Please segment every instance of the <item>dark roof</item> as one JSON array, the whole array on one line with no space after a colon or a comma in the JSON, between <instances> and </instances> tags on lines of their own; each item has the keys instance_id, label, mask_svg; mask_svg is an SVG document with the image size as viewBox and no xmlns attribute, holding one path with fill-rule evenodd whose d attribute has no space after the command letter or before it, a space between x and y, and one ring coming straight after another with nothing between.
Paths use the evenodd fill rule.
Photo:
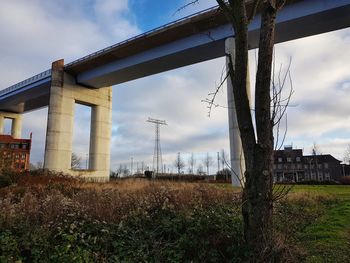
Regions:
<instances>
[{"instance_id":1,"label":"dark roof","mask_svg":"<svg viewBox=\"0 0 350 263\"><path fill-rule=\"evenodd\" d=\"M318 163L319 162L323 162L321 163L328 162L336 162L341 163L341 161L340 161L331 155L329 154L324 154L319 155L309 155L303 156L303 159L308 162L309 160L314 159L312 160L316 159Z\"/></svg>"},{"instance_id":2,"label":"dark roof","mask_svg":"<svg viewBox=\"0 0 350 263\"><path fill-rule=\"evenodd\" d=\"M31 141L31 139L16 139L14 138L10 135L0 135L0 143L30 143Z\"/></svg>"}]
</instances>

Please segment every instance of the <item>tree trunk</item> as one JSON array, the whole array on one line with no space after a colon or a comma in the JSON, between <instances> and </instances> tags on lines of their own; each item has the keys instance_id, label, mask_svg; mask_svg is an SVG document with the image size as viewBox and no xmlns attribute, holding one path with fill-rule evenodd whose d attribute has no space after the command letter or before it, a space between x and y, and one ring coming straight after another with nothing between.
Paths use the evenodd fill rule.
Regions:
<instances>
[{"instance_id":1,"label":"tree trunk","mask_svg":"<svg viewBox=\"0 0 350 263\"><path fill-rule=\"evenodd\" d=\"M275 30L275 21L277 9L265 2L263 5L261 22L258 66L256 78L255 97L255 116L257 140L252 153L253 160L247 164L246 179L246 183L243 194L243 205L242 209L244 221L245 238L248 244L253 250L254 255L261 257L265 255L271 246L273 237L272 228L273 223L272 219L273 203L272 193L273 179L272 163L273 147L273 122L271 119L271 109L270 104L271 100L270 93L271 74L273 50Z\"/></svg>"},{"instance_id":2,"label":"tree trunk","mask_svg":"<svg viewBox=\"0 0 350 263\"><path fill-rule=\"evenodd\" d=\"M246 90L246 84L248 57L248 19L245 1L229 1L229 4L221 0L217 0L224 13L233 26L235 31L235 38L236 50L234 68L232 61L229 64L229 73L234 86L233 91L236 108L237 117L245 160L246 169L245 176L245 186L243 190L242 211L244 222L244 231L245 239L254 256L253 262L266 262L264 258L272 244L272 213L273 209L272 186L273 180L272 165L273 143L273 120L271 120L271 105L270 90L272 61L275 27L275 20L278 9L283 6L284 0L268 0L262 1L261 10L261 22L258 66L256 78L255 97L255 113L256 135L254 129L248 97Z\"/></svg>"}]
</instances>

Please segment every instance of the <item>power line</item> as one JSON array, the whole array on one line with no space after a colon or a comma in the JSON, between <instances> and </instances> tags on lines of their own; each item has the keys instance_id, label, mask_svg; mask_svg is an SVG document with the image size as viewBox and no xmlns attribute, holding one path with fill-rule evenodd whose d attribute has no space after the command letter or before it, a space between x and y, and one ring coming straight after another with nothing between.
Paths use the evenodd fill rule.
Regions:
<instances>
[{"instance_id":1,"label":"power line","mask_svg":"<svg viewBox=\"0 0 350 263\"><path fill-rule=\"evenodd\" d=\"M163 168L162 163L162 157L160 141L160 125L167 125L167 124L165 120L161 120L150 118L148 118L147 122L154 123L155 125L155 142L153 160L153 170L155 173L159 173Z\"/></svg>"}]
</instances>

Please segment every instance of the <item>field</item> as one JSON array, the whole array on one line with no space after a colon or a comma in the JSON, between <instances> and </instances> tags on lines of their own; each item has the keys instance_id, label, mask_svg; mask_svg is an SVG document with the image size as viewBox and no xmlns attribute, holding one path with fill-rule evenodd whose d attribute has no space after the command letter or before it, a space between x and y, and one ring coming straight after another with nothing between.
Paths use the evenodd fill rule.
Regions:
<instances>
[{"instance_id":1,"label":"field","mask_svg":"<svg viewBox=\"0 0 350 263\"><path fill-rule=\"evenodd\" d=\"M12 185L0 188L0 262L176 262L245 262L250 253L244 245L240 209L240 191L227 185L220 185L200 183L161 182L144 180L121 180L108 183L85 183L71 178L47 175L11 177ZM349 250L350 244L350 186L295 186L287 197L277 202L274 209L275 233L275 243L269 258L275 262L350 262Z\"/></svg>"}]
</instances>

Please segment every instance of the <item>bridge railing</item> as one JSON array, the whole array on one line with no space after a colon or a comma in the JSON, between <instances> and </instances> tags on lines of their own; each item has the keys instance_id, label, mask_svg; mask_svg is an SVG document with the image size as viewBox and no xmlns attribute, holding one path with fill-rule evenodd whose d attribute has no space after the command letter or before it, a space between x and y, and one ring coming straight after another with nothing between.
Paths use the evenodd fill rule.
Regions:
<instances>
[{"instance_id":1,"label":"bridge railing","mask_svg":"<svg viewBox=\"0 0 350 263\"><path fill-rule=\"evenodd\" d=\"M145 32L141 34L135 36L123 41L110 46L103 49L90 54L71 62L65 65L65 67L68 67L77 64L82 61L90 59L108 51L115 48L123 45L127 43L135 40L149 35L157 31L164 29L173 25L202 14L218 8L218 6L214 6L209 8L208 8L201 11L184 17L174 21L168 23L161 26Z\"/></svg>"},{"instance_id":2,"label":"bridge railing","mask_svg":"<svg viewBox=\"0 0 350 263\"><path fill-rule=\"evenodd\" d=\"M31 84L46 78L51 76L51 69L49 69L34 76L25 80L20 82L0 91L0 96L4 95L5 94L19 89L23 87Z\"/></svg>"}]
</instances>

